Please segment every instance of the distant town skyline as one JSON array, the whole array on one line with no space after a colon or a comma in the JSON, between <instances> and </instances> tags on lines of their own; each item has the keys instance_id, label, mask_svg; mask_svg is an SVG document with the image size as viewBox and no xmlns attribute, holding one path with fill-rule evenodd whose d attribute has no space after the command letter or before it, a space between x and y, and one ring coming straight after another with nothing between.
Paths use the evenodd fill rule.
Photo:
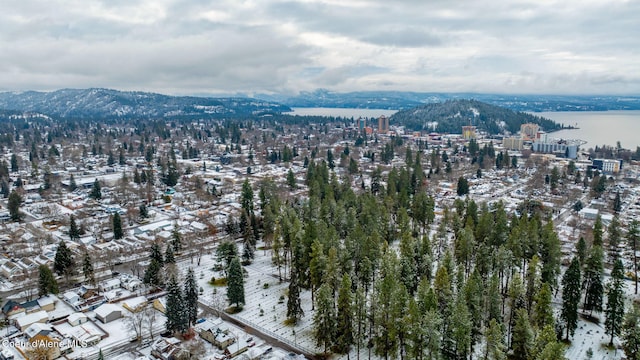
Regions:
<instances>
[{"instance_id":1,"label":"distant town skyline","mask_svg":"<svg viewBox=\"0 0 640 360\"><path fill-rule=\"evenodd\" d=\"M195 95L277 93L293 94L322 88L340 92L376 90L521 94L593 94L640 95L640 21L640 2L621 0L602 1L552 0L478 1L466 0L454 1L306 0L188 1L184 0L80 1L49 1L20 0L0 3L0 91L50 90L95 87L148 91L177 95Z\"/></svg>"}]
</instances>

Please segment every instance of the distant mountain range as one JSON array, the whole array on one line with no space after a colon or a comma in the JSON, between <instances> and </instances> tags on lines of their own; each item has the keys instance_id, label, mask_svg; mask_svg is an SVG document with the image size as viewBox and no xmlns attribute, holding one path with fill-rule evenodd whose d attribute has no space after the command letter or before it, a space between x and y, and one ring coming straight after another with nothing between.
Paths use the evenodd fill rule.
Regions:
<instances>
[{"instance_id":1,"label":"distant mountain range","mask_svg":"<svg viewBox=\"0 0 640 360\"><path fill-rule=\"evenodd\" d=\"M103 119L116 118L214 118L278 113L291 110L286 106L268 101L249 98L218 98L173 96L144 92L127 92L108 89L94 89L66 89L49 92L8 92L0 93L0 109L45 114L52 117L69 118Z\"/></svg>"},{"instance_id":2,"label":"distant mountain range","mask_svg":"<svg viewBox=\"0 0 640 360\"><path fill-rule=\"evenodd\" d=\"M517 111L539 112L544 111L640 110L640 97L620 97L556 96L530 95L522 96L461 93L456 94L380 91L340 93L323 90L317 90L313 92L303 92L296 96L274 95L258 95L254 98L237 96L227 97L172 96L146 92L133 92L108 89L94 88L90 89L66 89L49 92L39 92L33 91L0 93L0 118L21 116L26 118L41 117L87 119L117 119L121 118L142 119L194 119L243 117L285 113L291 111L291 107L324 107L404 110L428 104L443 103L449 100L471 99Z\"/></svg>"},{"instance_id":3,"label":"distant mountain range","mask_svg":"<svg viewBox=\"0 0 640 360\"><path fill-rule=\"evenodd\" d=\"M396 125L402 125L412 130L423 130L447 133L460 133L463 125L472 125L491 134L518 133L521 124L532 122L539 124L546 132L561 129L560 125L548 119L522 112L517 112L501 107L474 100L449 100L444 102L423 105L410 109L397 112L390 118L389 123Z\"/></svg>"},{"instance_id":4,"label":"distant mountain range","mask_svg":"<svg viewBox=\"0 0 640 360\"><path fill-rule=\"evenodd\" d=\"M438 103L455 99L472 99L518 111L540 112L549 111L593 111L616 110L640 110L640 96L572 96L550 95L512 95L461 93L435 93L384 91L371 91L340 93L321 89L311 92L302 92L295 96L257 94L257 98L263 99L280 103L290 107L320 107L403 110L430 103Z\"/></svg>"}]
</instances>

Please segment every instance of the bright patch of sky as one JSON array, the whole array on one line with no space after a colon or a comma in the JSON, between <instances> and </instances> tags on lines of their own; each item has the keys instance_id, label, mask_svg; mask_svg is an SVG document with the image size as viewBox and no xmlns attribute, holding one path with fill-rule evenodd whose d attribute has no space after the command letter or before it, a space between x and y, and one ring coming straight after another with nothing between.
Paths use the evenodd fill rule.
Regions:
<instances>
[{"instance_id":1,"label":"bright patch of sky","mask_svg":"<svg viewBox=\"0 0 640 360\"><path fill-rule=\"evenodd\" d=\"M601 1L569 0L500 0L496 1L388 0L154 0L9 0L0 3L0 90L51 90L68 87L73 88L101 87L180 94L252 93L265 92L293 93L323 88L336 91L393 90L440 92L466 92L572 94L640 94L640 2L619 0Z\"/></svg>"}]
</instances>

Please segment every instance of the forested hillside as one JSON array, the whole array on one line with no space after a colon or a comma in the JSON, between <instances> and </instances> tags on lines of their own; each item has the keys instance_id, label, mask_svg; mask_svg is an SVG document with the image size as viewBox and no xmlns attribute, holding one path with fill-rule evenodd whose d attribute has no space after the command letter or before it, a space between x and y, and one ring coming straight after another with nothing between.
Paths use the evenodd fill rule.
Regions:
<instances>
[{"instance_id":1,"label":"forested hillside","mask_svg":"<svg viewBox=\"0 0 640 360\"><path fill-rule=\"evenodd\" d=\"M441 103L436 103L424 105L411 109L398 112L391 117L390 123L396 125L403 125L412 130L426 130L447 133L461 133L461 126L468 125L473 125L491 134L515 133L519 131L521 124L530 122L539 124L544 131L558 130L561 126L551 120L525 113L519 112L473 100L451 100Z\"/></svg>"}]
</instances>

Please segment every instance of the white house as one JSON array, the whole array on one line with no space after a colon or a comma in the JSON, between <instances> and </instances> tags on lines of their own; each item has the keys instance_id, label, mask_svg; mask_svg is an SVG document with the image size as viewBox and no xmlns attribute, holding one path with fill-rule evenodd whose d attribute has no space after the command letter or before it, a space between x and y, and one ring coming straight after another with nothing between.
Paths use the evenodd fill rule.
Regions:
<instances>
[{"instance_id":1,"label":"white house","mask_svg":"<svg viewBox=\"0 0 640 360\"><path fill-rule=\"evenodd\" d=\"M82 303L82 299L76 292L72 291L68 291L63 294L63 300L70 305L75 308L76 307L80 304Z\"/></svg>"},{"instance_id":2,"label":"white house","mask_svg":"<svg viewBox=\"0 0 640 360\"><path fill-rule=\"evenodd\" d=\"M104 281L100 283L100 288L102 292L106 292L117 289L121 287L121 283L120 279L114 278L116 279L111 279Z\"/></svg>"},{"instance_id":3,"label":"white house","mask_svg":"<svg viewBox=\"0 0 640 360\"><path fill-rule=\"evenodd\" d=\"M48 313L42 310L36 312L24 315L16 318L16 324L19 329L24 332L29 326L35 323L45 323L49 320Z\"/></svg>"}]
</instances>

